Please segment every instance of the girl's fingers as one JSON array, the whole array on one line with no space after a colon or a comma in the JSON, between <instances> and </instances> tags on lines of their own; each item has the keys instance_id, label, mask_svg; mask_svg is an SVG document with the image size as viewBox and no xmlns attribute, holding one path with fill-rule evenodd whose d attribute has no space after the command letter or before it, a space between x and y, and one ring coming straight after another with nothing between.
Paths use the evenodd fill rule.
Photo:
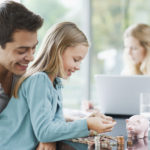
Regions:
<instances>
[{"instance_id":1,"label":"girl's fingers","mask_svg":"<svg viewBox=\"0 0 150 150\"><path fill-rule=\"evenodd\" d=\"M104 129L103 133L104 132L108 132L112 131L113 128L108 128L110 129Z\"/></svg>"},{"instance_id":2,"label":"girl's fingers","mask_svg":"<svg viewBox=\"0 0 150 150\"><path fill-rule=\"evenodd\" d=\"M113 121L113 118L109 116L107 116L99 112L94 112L89 116L95 117L96 116L101 118L104 119L111 121Z\"/></svg>"},{"instance_id":3,"label":"girl's fingers","mask_svg":"<svg viewBox=\"0 0 150 150\"><path fill-rule=\"evenodd\" d=\"M113 128L116 123L117 122L112 122L114 123L104 123L105 130L106 129Z\"/></svg>"},{"instance_id":4,"label":"girl's fingers","mask_svg":"<svg viewBox=\"0 0 150 150\"><path fill-rule=\"evenodd\" d=\"M101 120L102 122L106 124L111 124L117 121L114 120L102 119Z\"/></svg>"},{"instance_id":5,"label":"girl's fingers","mask_svg":"<svg viewBox=\"0 0 150 150\"><path fill-rule=\"evenodd\" d=\"M109 132L112 131L113 127L109 127L111 128L105 128L101 129L99 133Z\"/></svg>"},{"instance_id":6,"label":"girl's fingers","mask_svg":"<svg viewBox=\"0 0 150 150\"><path fill-rule=\"evenodd\" d=\"M107 121L108 120L112 120L113 122L113 118L109 116L106 116Z\"/></svg>"}]
</instances>

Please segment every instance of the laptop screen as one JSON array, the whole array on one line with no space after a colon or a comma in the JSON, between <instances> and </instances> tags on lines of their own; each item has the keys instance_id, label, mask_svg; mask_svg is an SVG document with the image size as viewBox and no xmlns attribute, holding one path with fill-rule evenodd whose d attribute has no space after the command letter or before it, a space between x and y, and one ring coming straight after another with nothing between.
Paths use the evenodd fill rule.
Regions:
<instances>
[{"instance_id":1,"label":"laptop screen","mask_svg":"<svg viewBox=\"0 0 150 150\"><path fill-rule=\"evenodd\" d=\"M131 76L111 75L96 75L95 77L96 85L96 89L97 99L101 112L106 113L104 114L125 115L130 115L139 114L139 106L140 100L139 102L140 97L140 93L150 93L150 76L138 75Z\"/></svg>"}]
</instances>

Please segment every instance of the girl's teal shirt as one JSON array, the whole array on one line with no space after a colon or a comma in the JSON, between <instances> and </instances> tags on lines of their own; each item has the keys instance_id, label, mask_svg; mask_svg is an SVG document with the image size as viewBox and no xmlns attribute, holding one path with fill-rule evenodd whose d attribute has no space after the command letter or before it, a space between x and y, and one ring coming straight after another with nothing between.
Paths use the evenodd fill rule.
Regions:
<instances>
[{"instance_id":1,"label":"girl's teal shirt","mask_svg":"<svg viewBox=\"0 0 150 150\"><path fill-rule=\"evenodd\" d=\"M21 86L19 90L19 96L16 100L13 96L7 106L4 110L0 115L0 149L5 150L31 150L35 149L39 142L50 142L63 140L73 138L88 136L89 134L86 120L79 120L72 122L66 122L63 116L62 107L62 99L61 88L62 86L60 78L55 78L54 86L46 73L42 72L38 72L26 79Z\"/></svg>"}]
</instances>

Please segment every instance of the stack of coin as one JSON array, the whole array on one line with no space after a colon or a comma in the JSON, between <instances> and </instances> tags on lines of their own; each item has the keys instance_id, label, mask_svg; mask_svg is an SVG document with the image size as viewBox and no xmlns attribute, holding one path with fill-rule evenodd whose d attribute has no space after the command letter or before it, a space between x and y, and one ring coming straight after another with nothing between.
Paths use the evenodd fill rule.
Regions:
<instances>
[{"instance_id":1,"label":"stack of coin","mask_svg":"<svg viewBox=\"0 0 150 150\"><path fill-rule=\"evenodd\" d=\"M117 141L118 145L124 145L124 137L122 136L117 136L116 139L117 137Z\"/></svg>"},{"instance_id":2,"label":"stack of coin","mask_svg":"<svg viewBox=\"0 0 150 150\"><path fill-rule=\"evenodd\" d=\"M127 143L127 147L132 147L133 143L132 139L128 138Z\"/></svg>"},{"instance_id":3,"label":"stack of coin","mask_svg":"<svg viewBox=\"0 0 150 150\"><path fill-rule=\"evenodd\" d=\"M110 142L108 141L102 141L101 144L101 148L103 149L107 149L111 150L113 148L110 146Z\"/></svg>"},{"instance_id":4,"label":"stack of coin","mask_svg":"<svg viewBox=\"0 0 150 150\"><path fill-rule=\"evenodd\" d=\"M122 136L118 136L116 137L118 146L117 145L117 150L124 150L124 137Z\"/></svg>"},{"instance_id":5,"label":"stack of coin","mask_svg":"<svg viewBox=\"0 0 150 150\"><path fill-rule=\"evenodd\" d=\"M118 145L117 148L117 150L124 150L124 145Z\"/></svg>"},{"instance_id":6,"label":"stack of coin","mask_svg":"<svg viewBox=\"0 0 150 150\"><path fill-rule=\"evenodd\" d=\"M97 137L96 135L94 139L95 143L95 150L100 150L100 136L98 135Z\"/></svg>"}]
</instances>

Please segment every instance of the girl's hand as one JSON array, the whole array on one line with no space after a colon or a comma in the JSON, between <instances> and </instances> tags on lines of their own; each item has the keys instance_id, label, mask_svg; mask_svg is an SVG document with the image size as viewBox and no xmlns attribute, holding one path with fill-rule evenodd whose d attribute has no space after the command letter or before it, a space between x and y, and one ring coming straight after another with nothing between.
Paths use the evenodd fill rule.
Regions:
<instances>
[{"instance_id":1,"label":"girl's hand","mask_svg":"<svg viewBox=\"0 0 150 150\"><path fill-rule=\"evenodd\" d=\"M87 122L88 128L89 130L93 130L99 133L109 132L112 131L113 128L116 123L115 121L108 120L104 118L98 117L89 117L88 119L87 117Z\"/></svg>"},{"instance_id":2,"label":"girl's hand","mask_svg":"<svg viewBox=\"0 0 150 150\"><path fill-rule=\"evenodd\" d=\"M37 146L36 150L56 150L56 143L55 142L51 143L50 142L48 143L39 143L38 148Z\"/></svg>"},{"instance_id":3,"label":"girl's hand","mask_svg":"<svg viewBox=\"0 0 150 150\"><path fill-rule=\"evenodd\" d=\"M90 117L99 117L105 120L112 121L114 121L112 117L108 116L107 116L103 114L98 111L93 111L95 112L91 113Z\"/></svg>"}]
</instances>

